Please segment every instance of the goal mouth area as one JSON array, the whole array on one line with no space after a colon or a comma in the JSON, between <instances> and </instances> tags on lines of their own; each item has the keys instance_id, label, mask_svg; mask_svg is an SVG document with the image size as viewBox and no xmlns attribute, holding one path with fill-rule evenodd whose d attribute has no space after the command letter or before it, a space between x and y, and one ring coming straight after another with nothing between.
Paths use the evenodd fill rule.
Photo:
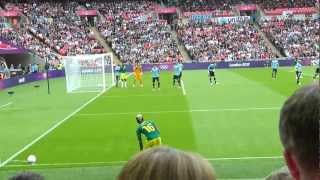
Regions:
<instances>
[{"instance_id":1,"label":"goal mouth area","mask_svg":"<svg viewBox=\"0 0 320 180\"><path fill-rule=\"evenodd\" d=\"M82 55L68 56L64 56L62 60L64 64L65 69L66 85L67 93L74 93L81 92L79 93L92 92L104 92L108 88L112 87L114 84L113 57L111 52L106 54L96 54L88 55L90 54Z\"/></svg>"}]
</instances>

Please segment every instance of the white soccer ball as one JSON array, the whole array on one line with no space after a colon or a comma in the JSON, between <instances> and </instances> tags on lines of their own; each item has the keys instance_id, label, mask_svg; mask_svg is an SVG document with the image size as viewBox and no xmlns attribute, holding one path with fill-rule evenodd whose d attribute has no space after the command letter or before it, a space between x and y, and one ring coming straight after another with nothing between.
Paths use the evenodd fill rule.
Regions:
<instances>
[{"instance_id":1,"label":"white soccer ball","mask_svg":"<svg viewBox=\"0 0 320 180\"><path fill-rule=\"evenodd\" d=\"M36 163L37 159L35 155L29 155L27 158L27 162L31 164L32 164Z\"/></svg>"}]
</instances>

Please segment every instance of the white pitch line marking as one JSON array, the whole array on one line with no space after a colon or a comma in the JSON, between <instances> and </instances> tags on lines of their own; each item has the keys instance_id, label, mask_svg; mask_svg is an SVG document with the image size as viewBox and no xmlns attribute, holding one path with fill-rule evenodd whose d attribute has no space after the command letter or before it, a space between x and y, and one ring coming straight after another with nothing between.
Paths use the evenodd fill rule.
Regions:
<instances>
[{"instance_id":1,"label":"white pitch line marking","mask_svg":"<svg viewBox=\"0 0 320 180\"><path fill-rule=\"evenodd\" d=\"M279 107L262 107L258 108L230 108L212 109L201 109L185 110L181 110L163 111L154 111L142 112L140 113L147 114L157 114L174 113L179 113L198 112L215 112L222 111L220 112L227 111L247 111L266 110L278 110L281 108ZM114 115L122 115L135 114L138 112L120 112L118 113L93 113L79 114L76 116L97 116Z\"/></svg>"},{"instance_id":2,"label":"white pitch line marking","mask_svg":"<svg viewBox=\"0 0 320 180\"><path fill-rule=\"evenodd\" d=\"M65 166L74 166L93 165L118 165L126 163L128 161L107 161L105 162L93 162L75 163L46 163L42 164L26 165L7 165L6 167L10 168L10 167L14 168L15 167L44 167ZM262 157L256 156L258 157L238 157L220 158L206 158L207 161L218 161L235 160L246 160L265 159L281 159L284 157L280 156L272 156ZM12 161L19 162L23 162L25 161L18 160L14 160Z\"/></svg>"},{"instance_id":3,"label":"white pitch line marking","mask_svg":"<svg viewBox=\"0 0 320 180\"><path fill-rule=\"evenodd\" d=\"M186 93L186 92L183 80L181 80L181 84L182 92L185 97Z\"/></svg>"},{"instance_id":4,"label":"white pitch line marking","mask_svg":"<svg viewBox=\"0 0 320 180\"><path fill-rule=\"evenodd\" d=\"M58 122L57 123L42 134L31 142L23 147L23 148L11 156L6 160L4 161L0 164L0 168L4 166L10 162L12 160L22 153L22 152L26 150L36 143L44 137L50 133L66 121L72 117L77 113L87 106L89 104L95 100L103 94L108 90L112 88L112 86L107 89L107 90L102 92L97 95L81 106L69 115L62 120Z\"/></svg>"},{"instance_id":5,"label":"white pitch line marking","mask_svg":"<svg viewBox=\"0 0 320 180\"><path fill-rule=\"evenodd\" d=\"M0 106L0 109L4 108L12 104L12 102L10 102L6 104Z\"/></svg>"},{"instance_id":6,"label":"white pitch line marking","mask_svg":"<svg viewBox=\"0 0 320 180\"><path fill-rule=\"evenodd\" d=\"M148 94L142 95L143 94L139 95L132 95L116 96L117 95L109 96L102 96L99 98L122 98L137 97L177 97L182 95L177 95L171 94L173 95L164 94L158 95L160 94L154 95L156 94Z\"/></svg>"}]
</instances>

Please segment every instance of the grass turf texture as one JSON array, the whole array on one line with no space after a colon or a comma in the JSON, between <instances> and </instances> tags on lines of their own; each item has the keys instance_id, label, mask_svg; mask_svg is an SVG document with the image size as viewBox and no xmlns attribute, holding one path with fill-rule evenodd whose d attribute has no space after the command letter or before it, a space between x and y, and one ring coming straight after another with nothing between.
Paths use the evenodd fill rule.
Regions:
<instances>
[{"instance_id":1,"label":"grass turf texture","mask_svg":"<svg viewBox=\"0 0 320 180\"><path fill-rule=\"evenodd\" d=\"M47 179L114 179L119 171L122 164L138 151L138 146L135 134L136 123L134 119L135 115L140 112L145 114L145 118L154 120L159 127L164 144L174 147L199 153L210 160L214 166L220 179L248 179L263 178L273 170L282 166L283 162L281 158L269 159L218 159L222 158L261 157L281 156L281 147L278 135L278 119L280 108L286 98L298 87L295 83L293 68L284 68L280 69L277 81L272 79L270 69L262 68L255 69L217 70L218 85L210 88L206 71L184 71L183 78L187 95L183 96L181 89L171 87L171 73L163 72L161 76L161 91L151 91L151 79L148 73L144 76L145 87L124 89L114 88L107 92L91 103L52 132L29 148L0 170L0 179L5 179L18 171L30 169L45 175ZM52 94L47 96L45 81L21 86L0 92L0 106L12 102L8 106L0 108L0 160L4 160L19 150L95 96L95 93L66 94L64 79L54 79L52 83ZM37 156L39 165L30 166L18 160L25 160L30 153ZM304 72L303 85L312 82L313 68L306 68ZM16 94L11 97L6 94L10 90L14 90ZM34 84L41 84L39 89L34 88Z\"/></svg>"}]
</instances>

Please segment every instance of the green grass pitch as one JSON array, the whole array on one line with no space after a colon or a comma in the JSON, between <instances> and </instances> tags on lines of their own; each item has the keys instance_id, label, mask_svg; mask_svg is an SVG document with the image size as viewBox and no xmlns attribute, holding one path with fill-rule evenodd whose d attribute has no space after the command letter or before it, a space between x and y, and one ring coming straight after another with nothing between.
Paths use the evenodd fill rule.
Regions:
<instances>
[{"instance_id":1,"label":"green grass pitch","mask_svg":"<svg viewBox=\"0 0 320 180\"><path fill-rule=\"evenodd\" d=\"M260 179L268 175L273 170L284 165L281 156L282 150L278 135L278 120L280 108L287 97L298 87L295 83L295 76L292 68L281 68L277 80L271 79L271 70L266 68L240 69L217 70L217 77L219 84L213 87L209 86L206 70L184 71L183 78L186 94L184 96L182 89L172 87L170 72L161 72L161 91L152 91L150 74L144 74L145 88L132 88L130 84L128 89L113 88L103 94L35 143L32 142L97 95L96 93L67 94L65 88L65 79L52 79L52 95L47 95L45 82L40 82L24 85L10 89L15 91L15 95L9 96L6 89L0 93L0 158L2 162L21 150L27 145L32 145L0 169L0 179L6 179L13 174L25 170L35 171L45 175L48 180L87 179L115 179L123 163L138 152L138 145L135 134L136 124L135 115L140 112L144 114L145 118L154 120L159 127L164 144L181 149L199 153L212 163L220 179ZM302 81L304 85L312 82L313 68L305 68ZM38 160L36 165L30 166L24 161L29 154L35 154ZM41 88L34 88L34 84L39 84Z\"/></svg>"}]
</instances>

